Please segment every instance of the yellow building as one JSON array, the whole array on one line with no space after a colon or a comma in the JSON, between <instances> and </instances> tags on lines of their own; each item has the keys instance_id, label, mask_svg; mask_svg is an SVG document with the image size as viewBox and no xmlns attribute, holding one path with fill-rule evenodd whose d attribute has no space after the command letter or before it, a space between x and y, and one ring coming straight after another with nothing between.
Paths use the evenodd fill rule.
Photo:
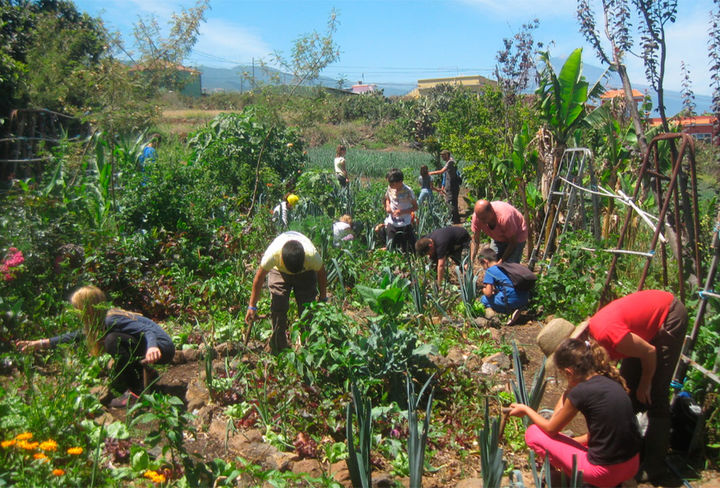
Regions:
<instances>
[{"instance_id":1,"label":"yellow building","mask_svg":"<svg viewBox=\"0 0 720 488\"><path fill-rule=\"evenodd\" d=\"M475 92L479 93L482 87L489 85L497 85L496 81L487 78L480 75L472 75L468 76L464 76L441 78L435 78L418 80L418 86L406 96L415 97L426 94L431 89L442 84L447 84L455 86L461 86L469 89Z\"/></svg>"}]
</instances>

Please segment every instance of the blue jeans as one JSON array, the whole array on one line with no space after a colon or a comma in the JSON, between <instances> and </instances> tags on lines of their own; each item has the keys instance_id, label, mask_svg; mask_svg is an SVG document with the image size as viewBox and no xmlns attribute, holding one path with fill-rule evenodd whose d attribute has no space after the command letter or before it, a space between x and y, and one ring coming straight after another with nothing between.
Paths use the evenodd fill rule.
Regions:
<instances>
[{"instance_id":1,"label":"blue jeans","mask_svg":"<svg viewBox=\"0 0 720 488\"><path fill-rule=\"evenodd\" d=\"M432 190L426 188L422 188L420 192L417 201L419 207L426 198L429 202L433 200Z\"/></svg>"},{"instance_id":2,"label":"blue jeans","mask_svg":"<svg viewBox=\"0 0 720 488\"><path fill-rule=\"evenodd\" d=\"M526 242L518 242L513 252L504 262L509 262L520 263L523 257L523 253ZM503 256L508 244L504 242L498 242L493 239L491 243L491 248L496 251L499 259Z\"/></svg>"}]
</instances>

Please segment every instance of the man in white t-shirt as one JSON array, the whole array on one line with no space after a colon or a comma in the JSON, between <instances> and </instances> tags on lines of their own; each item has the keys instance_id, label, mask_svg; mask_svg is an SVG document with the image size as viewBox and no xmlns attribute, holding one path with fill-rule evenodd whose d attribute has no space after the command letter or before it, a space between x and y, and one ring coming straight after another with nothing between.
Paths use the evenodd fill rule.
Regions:
<instances>
[{"instance_id":1,"label":"man in white t-shirt","mask_svg":"<svg viewBox=\"0 0 720 488\"><path fill-rule=\"evenodd\" d=\"M266 276L271 297L271 318L273 330L270 346L273 353L277 353L283 349L289 348L287 333L288 325L287 320L290 292L294 290L299 315L303 312L305 304L316 300L319 291L319 301L325 301L327 296L326 291L327 280L326 273L320 254L310 240L300 232L288 231L275 238L265 252L255 275L245 320L248 325L257 319L257 304Z\"/></svg>"}]
</instances>

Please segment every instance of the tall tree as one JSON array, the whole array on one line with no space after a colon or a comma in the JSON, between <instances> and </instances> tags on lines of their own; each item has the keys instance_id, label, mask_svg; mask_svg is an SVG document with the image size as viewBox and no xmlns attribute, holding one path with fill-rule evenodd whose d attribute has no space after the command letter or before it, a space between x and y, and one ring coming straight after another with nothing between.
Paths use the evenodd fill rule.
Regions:
<instances>
[{"instance_id":1,"label":"tall tree","mask_svg":"<svg viewBox=\"0 0 720 488\"><path fill-rule=\"evenodd\" d=\"M689 69L683 60L681 63L681 95L683 107L682 114L685 116L692 116L696 115L695 96L692 87L692 81L691 81Z\"/></svg>"},{"instance_id":2,"label":"tall tree","mask_svg":"<svg viewBox=\"0 0 720 488\"><path fill-rule=\"evenodd\" d=\"M495 76L503 95L503 102L506 107L504 121L506 143L509 147L514 139L515 134L519 132L522 123L517 116L517 109L518 97L527 87L533 74L536 70L535 60L544 43L534 41L533 32L539 27L539 20L534 18L531 22L522 25L521 29L513 37L503 39L503 49L499 50L496 56Z\"/></svg>"},{"instance_id":3,"label":"tall tree","mask_svg":"<svg viewBox=\"0 0 720 488\"><path fill-rule=\"evenodd\" d=\"M643 60L645 67L646 77L657 94L657 103L664 129L667 133L669 129L664 103L664 88L665 66L667 47L666 42L665 27L668 22L674 23L677 16L677 0L632 0L641 17L639 27L641 35L641 44L643 48Z\"/></svg>"},{"instance_id":4,"label":"tall tree","mask_svg":"<svg viewBox=\"0 0 720 488\"><path fill-rule=\"evenodd\" d=\"M713 125L713 142L717 143L717 138L720 137L720 0L714 0L714 9L711 11L709 35L708 51L710 63L711 81L711 85L713 90L712 103L712 111L715 117ZM720 153L717 160L720 164Z\"/></svg>"},{"instance_id":5,"label":"tall tree","mask_svg":"<svg viewBox=\"0 0 720 488\"><path fill-rule=\"evenodd\" d=\"M604 19L604 32L610 44L609 51L603 46L595 18L594 11L590 4L590 0L578 0L577 15L580 25L580 31L595 50L599 58L613 70L617 72L621 80L632 122L638 137L638 144L643 154L647 152L647 144L641 119L633 97L631 84L624 61L624 57L630 50L633 44L630 30L631 26L631 12L629 6L629 0L602 0L602 7Z\"/></svg>"}]
</instances>

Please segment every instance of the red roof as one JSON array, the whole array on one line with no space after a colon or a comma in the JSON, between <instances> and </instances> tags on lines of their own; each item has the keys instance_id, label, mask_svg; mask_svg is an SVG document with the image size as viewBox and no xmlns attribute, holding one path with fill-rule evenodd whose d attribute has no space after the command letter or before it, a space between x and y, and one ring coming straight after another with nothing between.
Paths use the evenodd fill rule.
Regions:
<instances>
[{"instance_id":1,"label":"red roof","mask_svg":"<svg viewBox=\"0 0 720 488\"><path fill-rule=\"evenodd\" d=\"M669 119L669 123L675 124L679 124L684 127L688 126L707 125L712 125L715 120L715 116L695 116L693 117L689 117L673 118ZM659 126L663 123L661 118L651 118L649 122L651 126Z\"/></svg>"},{"instance_id":2,"label":"red roof","mask_svg":"<svg viewBox=\"0 0 720 488\"><path fill-rule=\"evenodd\" d=\"M611 99L625 96L625 93L623 89L616 89L612 90L608 90L599 98L604 99ZM644 97L643 93L633 88L632 93L634 99L638 99L642 100Z\"/></svg>"}]
</instances>

